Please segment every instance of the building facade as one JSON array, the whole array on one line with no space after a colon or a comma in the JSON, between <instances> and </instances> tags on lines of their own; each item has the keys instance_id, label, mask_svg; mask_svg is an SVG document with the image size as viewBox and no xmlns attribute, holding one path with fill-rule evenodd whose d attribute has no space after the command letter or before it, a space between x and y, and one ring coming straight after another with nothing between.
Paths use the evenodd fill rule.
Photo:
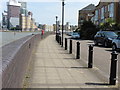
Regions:
<instances>
[{"instance_id":1,"label":"building facade","mask_svg":"<svg viewBox=\"0 0 120 90\"><path fill-rule=\"evenodd\" d=\"M20 25L19 16L20 18L20 8L21 4L14 0L9 0L7 8L8 13L7 17L8 23L8 29L11 29L12 28Z\"/></svg>"},{"instance_id":2,"label":"building facade","mask_svg":"<svg viewBox=\"0 0 120 90\"><path fill-rule=\"evenodd\" d=\"M8 23L7 18L7 14L8 16L7 11L4 11L2 14L2 25L3 31L5 29L6 31Z\"/></svg>"},{"instance_id":3,"label":"building facade","mask_svg":"<svg viewBox=\"0 0 120 90\"><path fill-rule=\"evenodd\" d=\"M86 7L80 10L79 9L78 20L78 27L82 27L80 26L82 25L84 21L88 21L91 20L92 16L94 15L95 5L93 4L91 4Z\"/></svg>"},{"instance_id":4,"label":"building facade","mask_svg":"<svg viewBox=\"0 0 120 90\"><path fill-rule=\"evenodd\" d=\"M104 23L106 19L110 18L114 20L115 20L116 23L120 23L120 4L117 2L99 2L99 3L96 7L95 11L95 15L93 16L92 21L94 24L99 25L100 23Z\"/></svg>"},{"instance_id":5,"label":"building facade","mask_svg":"<svg viewBox=\"0 0 120 90\"><path fill-rule=\"evenodd\" d=\"M22 31L26 31L27 29L27 18L28 14L27 7L27 3L25 2L18 2L21 3L20 12L20 29L21 27Z\"/></svg>"},{"instance_id":6,"label":"building facade","mask_svg":"<svg viewBox=\"0 0 120 90\"><path fill-rule=\"evenodd\" d=\"M71 30L70 29L70 23L68 22L66 22L65 29L67 31Z\"/></svg>"},{"instance_id":7,"label":"building facade","mask_svg":"<svg viewBox=\"0 0 120 90\"><path fill-rule=\"evenodd\" d=\"M32 16L32 12L28 12L27 7L27 3L25 2L19 2L15 0L9 0L9 2L7 2L7 11L4 11L2 14L2 28L12 29L16 29L24 31L30 31L28 30L32 31L36 30L37 26L36 27L35 21Z\"/></svg>"},{"instance_id":8,"label":"building facade","mask_svg":"<svg viewBox=\"0 0 120 90\"><path fill-rule=\"evenodd\" d=\"M20 12L21 10L20 17L20 26L23 32L24 31L33 31L37 29L37 26L35 25L35 21L32 16L33 16L33 13L29 11L28 13L27 6L26 2L19 2L21 3Z\"/></svg>"}]
</instances>

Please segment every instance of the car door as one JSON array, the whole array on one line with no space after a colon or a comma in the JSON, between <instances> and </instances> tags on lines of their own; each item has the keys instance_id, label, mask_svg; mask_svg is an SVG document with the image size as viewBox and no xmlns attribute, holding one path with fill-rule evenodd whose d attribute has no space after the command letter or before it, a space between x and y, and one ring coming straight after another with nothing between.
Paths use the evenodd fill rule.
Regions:
<instances>
[{"instance_id":1,"label":"car door","mask_svg":"<svg viewBox=\"0 0 120 90\"><path fill-rule=\"evenodd\" d=\"M101 35L100 39L100 43L102 43L103 44L105 40L105 36L104 33L99 34Z\"/></svg>"},{"instance_id":2,"label":"car door","mask_svg":"<svg viewBox=\"0 0 120 90\"><path fill-rule=\"evenodd\" d=\"M99 44L101 40L101 34L99 33L97 33L95 37L95 39Z\"/></svg>"}]
</instances>

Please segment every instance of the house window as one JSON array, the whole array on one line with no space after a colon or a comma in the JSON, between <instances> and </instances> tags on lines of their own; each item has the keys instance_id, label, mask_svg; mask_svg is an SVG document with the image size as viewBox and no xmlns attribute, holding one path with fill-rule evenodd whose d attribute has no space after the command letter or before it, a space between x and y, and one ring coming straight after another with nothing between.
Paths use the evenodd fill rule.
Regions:
<instances>
[{"instance_id":1,"label":"house window","mask_svg":"<svg viewBox=\"0 0 120 90\"><path fill-rule=\"evenodd\" d=\"M98 19L98 10L96 10L95 13L95 21L99 20Z\"/></svg>"},{"instance_id":2,"label":"house window","mask_svg":"<svg viewBox=\"0 0 120 90\"><path fill-rule=\"evenodd\" d=\"M110 3L108 6L108 11L110 11Z\"/></svg>"},{"instance_id":3,"label":"house window","mask_svg":"<svg viewBox=\"0 0 120 90\"><path fill-rule=\"evenodd\" d=\"M114 3L112 3L108 6L110 6L109 9L109 17L112 18L114 17Z\"/></svg>"}]
</instances>

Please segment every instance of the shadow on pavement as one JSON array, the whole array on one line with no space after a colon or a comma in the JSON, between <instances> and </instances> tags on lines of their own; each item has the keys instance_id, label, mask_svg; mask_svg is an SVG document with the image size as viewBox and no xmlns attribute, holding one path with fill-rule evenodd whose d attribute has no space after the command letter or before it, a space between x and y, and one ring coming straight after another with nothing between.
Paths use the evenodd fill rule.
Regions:
<instances>
[{"instance_id":1,"label":"shadow on pavement","mask_svg":"<svg viewBox=\"0 0 120 90\"><path fill-rule=\"evenodd\" d=\"M84 84L89 85L95 85L106 86L110 86L110 84L106 83L91 83L89 82Z\"/></svg>"},{"instance_id":2,"label":"shadow on pavement","mask_svg":"<svg viewBox=\"0 0 120 90\"><path fill-rule=\"evenodd\" d=\"M60 54L70 54L68 53L57 53Z\"/></svg>"},{"instance_id":3,"label":"shadow on pavement","mask_svg":"<svg viewBox=\"0 0 120 90\"><path fill-rule=\"evenodd\" d=\"M107 51L112 52L114 50L104 50Z\"/></svg>"},{"instance_id":4,"label":"shadow on pavement","mask_svg":"<svg viewBox=\"0 0 120 90\"><path fill-rule=\"evenodd\" d=\"M93 41L90 41L86 43L90 43L94 44L94 42Z\"/></svg>"},{"instance_id":5,"label":"shadow on pavement","mask_svg":"<svg viewBox=\"0 0 120 90\"><path fill-rule=\"evenodd\" d=\"M37 67L46 68L62 68L75 69L88 69L88 67L61 67L57 66L59 67L53 66L39 66Z\"/></svg>"},{"instance_id":6,"label":"shadow on pavement","mask_svg":"<svg viewBox=\"0 0 120 90\"><path fill-rule=\"evenodd\" d=\"M77 60L74 58L65 58L63 59L70 60Z\"/></svg>"},{"instance_id":7,"label":"shadow on pavement","mask_svg":"<svg viewBox=\"0 0 120 90\"><path fill-rule=\"evenodd\" d=\"M82 69L90 69L87 67L72 67L70 68Z\"/></svg>"}]
</instances>

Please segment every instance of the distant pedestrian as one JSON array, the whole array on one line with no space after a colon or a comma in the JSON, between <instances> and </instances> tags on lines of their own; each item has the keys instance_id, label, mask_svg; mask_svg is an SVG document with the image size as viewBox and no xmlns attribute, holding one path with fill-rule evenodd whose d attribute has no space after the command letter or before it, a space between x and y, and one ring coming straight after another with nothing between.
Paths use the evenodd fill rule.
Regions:
<instances>
[{"instance_id":1,"label":"distant pedestrian","mask_svg":"<svg viewBox=\"0 0 120 90\"><path fill-rule=\"evenodd\" d=\"M41 34L44 35L44 31L43 29Z\"/></svg>"},{"instance_id":2,"label":"distant pedestrian","mask_svg":"<svg viewBox=\"0 0 120 90\"><path fill-rule=\"evenodd\" d=\"M41 33L41 37L43 40L44 31L43 29Z\"/></svg>"}]
</instances>

